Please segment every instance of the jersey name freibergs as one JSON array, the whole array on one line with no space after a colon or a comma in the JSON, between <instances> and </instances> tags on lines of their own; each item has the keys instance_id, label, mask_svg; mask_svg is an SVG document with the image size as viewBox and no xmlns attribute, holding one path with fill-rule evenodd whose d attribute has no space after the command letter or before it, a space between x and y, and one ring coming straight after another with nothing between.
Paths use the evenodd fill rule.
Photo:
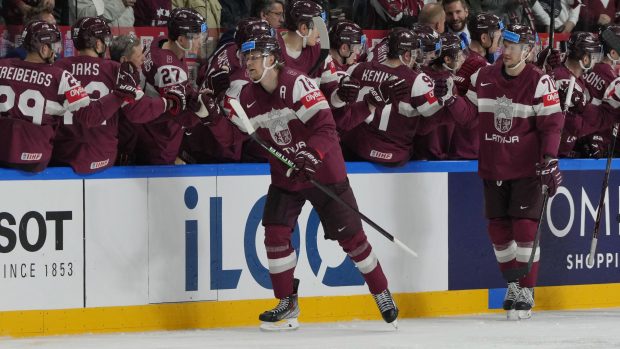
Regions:
<instances>
[{"instance_id":1,"label":"jersey name freibergs","mask_svg":"<svg viewBox=\"0 0 620 349\"><path fill-rule=\"evenodd\" d=\"M63 117L54 139L53 161L71 165L77 173L87 173L94 172L113 165L116 157L117 147L118 121L118 114L103 122L100 126L86 127L74 122L74 114L66 113ZM89 95L91 100L97 100L109 94L115 86L119 63L97 57L81 56L75 56L62 59L56 62L55 65L72 73Z\"/></svg>"},{"instance_id":2,"label":"jersey name freibergs","mask_svg":"<svg viewBox=\"0 0 620 349\"><path fill-rule=\"evenodd\" d=\"M312 67L315 65L320 56L320 46L318 43L313 46L307 46L301 50L301 53L296 57L291 56L290 53L286 47L283 35L287 35L287 32L276 34L277 39L281 48L282 57L286 66L290 68L295 69L307 75ZM316 72L312 77L314 78L319 76L320 72Z\"/></svg>"},{"instance_id":3,"label":"jersey name freibergs","mask_svg":"<svg viewBox=\"0 0 620 349\"><path fill-rule=\"evenodd\" d=\"M139 163L160 164L173 164L178 154L183 134L182 126L179 122L179 116L175 117L168 113L164 113L157 119L145 124L135 125L135 129L137 136L136 152ZM167 89L179 84L189 89L188 68L184 60L179 59L171 50L163 49L162 45L169 40L164 37L160 37L153 41L145 54L145 61L143 67L143 71L146 81L145 93L149 96L160 96Z\"/></svg>"},{"instance_id":4,"label":"jersey name freibergs","mask_svg":"<svg viewBox=\"0 0 620 349\"><path fill-rule=\"evenodd\" d=\"M0 60L0 161L13 164L33 165L35 171L41 171L46 167L51 157L52 147L52 140L58 117L62 117L67 111L76 111L90 103L88 95L76 79L67 71L47 64L26 62L18 59Z\"/></svg>"},{"instance_id":5,"label":"jersey name freibergs","mask_svg":"<svg viewBox=\"0 0 620 349\"><path fill-rule=\"evenodd\" d=\"M266 92L260 84L251 83L244 86L238 95L230 95L226 98L236 98L245 110L257 133L262 139L291 159L300 150L306 147L311 147L323 156L323 164L317 171L315 179L319 182L325 184L331 184L343 181L346 177L345 166L341 150L338 143L338 137L335 124L328 103L313 79L293 69L286 67L279 72L278 84L273 93ZM269 156L272 182L275 186L292 191L312 187L310 182L294 182L285 176L288 168L273 156ZM245 128L240 120L233 112L230 119L244 132Z\"/></svg>"},{"instance_id":6,"label":"jersey name freibergs","mask_svg":"<svg viewBox=\"0 0 620 349\"><path fill-rule=\"evenodd\" d=\"M359 156L369 161L391 164L400 164L409 160L412 148L413 140L419 121L419 116L427 117L432 115L441 109L433 90L434 85L432 79L424 73L413 70L403 65L392 67L376 62L364 62L351 67L348 72L352 77L360 81L362 88L358 97L358 101L363 99L371 87L378 89L381 82L395 77L405 79L407 85L411 87L410 99L396 103L390 103L381 108L376 108L374 113L358 126L342 135L342 142Z\"/></svg>"},{"instance_id":7,"label":"jersey name freibergs","mask_svg":"<svg viewBox=\"0 0 620 349\"><path fill-rule=\"evenodd\" d=\"M508 79L503 75L504 64L499 63L482 68L471 77L471 87L467 94L468 98L478 109L480 139L479 160L479 174L481 178L489 180L508 180L535 176L535 164L541 161L544 155L556 157L564 120L555 83L550 77L531 64L527 64L521 73L516 77Z\"/></svg>"}]
</instances>

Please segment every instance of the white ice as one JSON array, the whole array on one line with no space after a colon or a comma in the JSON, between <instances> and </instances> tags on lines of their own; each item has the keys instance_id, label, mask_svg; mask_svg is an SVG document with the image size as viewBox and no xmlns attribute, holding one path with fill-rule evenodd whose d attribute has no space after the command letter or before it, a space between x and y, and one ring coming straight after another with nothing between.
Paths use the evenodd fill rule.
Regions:
<instances>
[{"instance_id":1,"label":"white ice","mask_svg":"<svg viewBox=\"0 0 620 349\"><path fill-rule=\"evenodd\" d=\"M379 321L362 321L304 324L296 331L272 333L261 332L257 327L180 331L44 337L22 339L0 338L0 349L14 348L55 349L191 349L222 348L292 348L296 349L361 348L472 348L480 349L491 348L556 348L560 349L575 348L620 348L620 309L580 311L547 311L536 312L531 320L509 321L501 314L431 318L399 319L399 329L395 330L392 326Z\"/></svg>"}]
</instances>

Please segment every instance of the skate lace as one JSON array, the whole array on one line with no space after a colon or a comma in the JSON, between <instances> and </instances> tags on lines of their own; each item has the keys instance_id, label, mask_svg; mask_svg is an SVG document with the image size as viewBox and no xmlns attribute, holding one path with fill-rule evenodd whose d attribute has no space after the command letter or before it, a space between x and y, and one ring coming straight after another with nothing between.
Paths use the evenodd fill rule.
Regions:
<instances>
[{"instance_id":1,"label":"skate lace","mask_svg":"<svg viewBox=\"0 0 620 349\"><path fill-rule=\"evenodd\" d=\"M395 306L392 298L389 292L389 291L386 290L378 294L373 294L373 296L381 312L395 308Z\"/></svg>"},{"instance_id":2,"label":"skate lace","mask_svg":"<svg viewBox=\"0 0 620 349\"><path fill-rule=\"evenodd\" d=\"M512 282L508 283L508 291L506 296L506 300L515 301L518 297L520 294L520 288L516 282Z\"/></svg>"},{"instance_id":3,"label":"skate lace","mask_svg":"<svg viewBox=\"0 0 620 349\"><path fill-rule=\"evenodd\" d=\"M518 301L523 302L529 304L533 306L534 302L532 289L524 287L521 290Z\"/></svg>"},{"instance_id":4,"label":"skate lace","mask_svg":"<svg viewBox=\"0 0 620 349\"><path fill-rule=\"evenodd\" d=\"M276 314L282 313L288 309L289 309L291 301L289 296L285 298L281 299L278 305L273 309L270 311Z\"/></svg>"}]
</instances>

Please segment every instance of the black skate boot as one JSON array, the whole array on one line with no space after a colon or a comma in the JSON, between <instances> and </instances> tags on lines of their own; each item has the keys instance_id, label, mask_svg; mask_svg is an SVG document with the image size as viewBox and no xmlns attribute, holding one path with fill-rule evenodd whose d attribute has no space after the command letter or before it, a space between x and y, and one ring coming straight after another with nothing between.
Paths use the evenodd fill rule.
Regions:
<instances>
[{"instance_id":1,"label":"black skate boot","mask_svg":"<svg viewBox=\"0 0 620 349\"><path fill-rule=\"evenodd\" d=\"M515 305L515 309L519 320L520 319L527 319L531 318L532 314L532 309L534 305L534 288L529 288L523 287L517 299Z\"/></svg>"},{"instance_id":2,"label":"black skate boot","mask_svg":"<svg viewBox=\"0 0 620 349\"><path fill-rule=\"evenodd\" d=\"M395 328L398 328L397 317L399 312L389 290L388 289L378 294L374 294L372 295L380 311L383 318L387 323L391 323Z\"/></svg>"},{"instance_id":3,"label":"black skate boot","mask_svg":"<svg viewBox=\"0 0 620 349\"><path fill-rule=\"evenodd\" d=\"M299 283L299 279L294 279L293 294L281 299L276 307L270 310L266 311L259 315L259 319L262 323L259 329L267 331L294 330L298 328L299 324L297 320L300 311L298 303L298 296L297 292Z\"/></svg>"},{"instance_id":4,"label":"black skate boot","mask_svg":"<svg viewBox=\"0 0 620 349\"><path fill-rule=\"evenodd\" d=\"M507 320L519 320L515 310L515 304L518 297L521 291L517 280L514 282L509 282L505 297L503 303L503 309L507 311Z\"/></svg>"}]
</instances>

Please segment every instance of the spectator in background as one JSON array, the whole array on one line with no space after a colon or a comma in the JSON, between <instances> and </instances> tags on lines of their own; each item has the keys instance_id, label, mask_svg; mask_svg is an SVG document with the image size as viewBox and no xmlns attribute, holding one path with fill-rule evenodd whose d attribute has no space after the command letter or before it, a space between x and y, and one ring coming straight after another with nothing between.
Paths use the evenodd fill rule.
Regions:
<instances>
[{"instance_id":1,"label":"spectator in background","mask_svg":"<svg viewBox=\"0 0 620 349\"><path fill-rule=\"evenodd\" d=\"M601 28L617 22L617 14L620 9L620 0L581 0L583 8L580 12L579 20L576 26L576 30L585 31L591 31L596 32Z\"/></svg>"},{"instance_id":2,"label":"spectator in background","mask_svg":"<svg viewBox=\"0 0 620 349\"><path fill-rule=\"evenodd\" d=\"M425 5L419 14L418 21L419 25L427 26L431 28L440 34L442 34L445 30L446 14L443 8L440 4L432 3Z\"/></svg>"},{"instance_id":3,"label":"spectator in background","mask_svg":"<svg viewBox=\"0 0 620 349\"><path fill-rule=\"evenodd\" d=\"M222 9L222 13L221 18L220 27L226 30L234 29L241 18L245 18L250 16L250 4L251 0L221 0Z\"/></svg>"},{"instance_id":4,"label":"spectator in background","mask_svg":"<svg viewBox=\"0 0 620 349\"><path fill-rule=\"evenodd\" d=\"M136 3L136 0L78 0L74 1L69 1L69 9L70 13L69 20L69 24L72 25L79 19L83 17L92 17L103 16L103 18L109 22L111 27L132 27L134 24L134 13L133 8Z\"/></svg>"},{"instance_id":5,"label":"spectator in background","mask_svg":"<svg viewBox=\"0 0 620 349\"><path fill-rule=\"evenodd\" d=\"M252 17L257 17L266 20L273 29L277 29L281 28L284 22L284 16L285 0L254 0L252 4L250 13Z\"/></svg>"},{"instance_id":6,"label":"spectator in background","mask_svg":"<svg viewBox=\"0 0 620 349\"><path fill-rule=\"evenodd\" d=\"M134 26L166 26L168 17L170 16L170 12L172 8L172 0L137 0L134 6L134 17L135 19Z\"/></svg>"},{"instance_id":7,"label":"spectator in background","mask_svg":"<svg viewBox=\"0 0 620 349\"><path fill-rule=\"evenodd\" d=\"M556 8L556 14L559 9L559 16L555 16L555 32L566 33L571 33L579 19L581 6L580 5L580 0L562 0L555 3L561 2L561 8ZM532 7L538 29L540 31L549 32L549 27L550 19L549 15L550 9L549 1L537 1Z\"/></svg>"},{"instance_id":8,"label":"spectator in background","mask_svg":"<svg viewBox=\"0 0 620 349\"><path fill-rule=\"evenodd\" d=\"M47 10L51 13L55 6L55 0L2 0L2 9L0 14L4 19L6 25L23 25L25 22L24 18L30 11L37 10Z\"/></svg>"},{"instance_id":9,"label":"spectator in background","mask_svg":"<svg viewBox=\"0 0 620 349\"><path fill-rule=\"evenodd\" d=\"M462 40L464 35L468 45L470 41L470 34L467 25L468 20L469 16L469 11L468 6L464 0L443 0L442 4L446 17L446 24L449 31L458 34Z\"/></svg>"},{"instance_id":10,"label":"spectator in background","mask_svg":"<svg viewBox=\"0 0 620 349\"><path fill-rule=\"evenodd\" d=\"M41 20L51 24L56 24L56 19L53 14L52 9L45 7L31 7L25 15L23 22L28 23L35 20ZM4 58L19 58L22 60L26 59L27 52L23 46L20 46L15 48L9 48L7 54Z\"/></svg>"}]
</instances>

